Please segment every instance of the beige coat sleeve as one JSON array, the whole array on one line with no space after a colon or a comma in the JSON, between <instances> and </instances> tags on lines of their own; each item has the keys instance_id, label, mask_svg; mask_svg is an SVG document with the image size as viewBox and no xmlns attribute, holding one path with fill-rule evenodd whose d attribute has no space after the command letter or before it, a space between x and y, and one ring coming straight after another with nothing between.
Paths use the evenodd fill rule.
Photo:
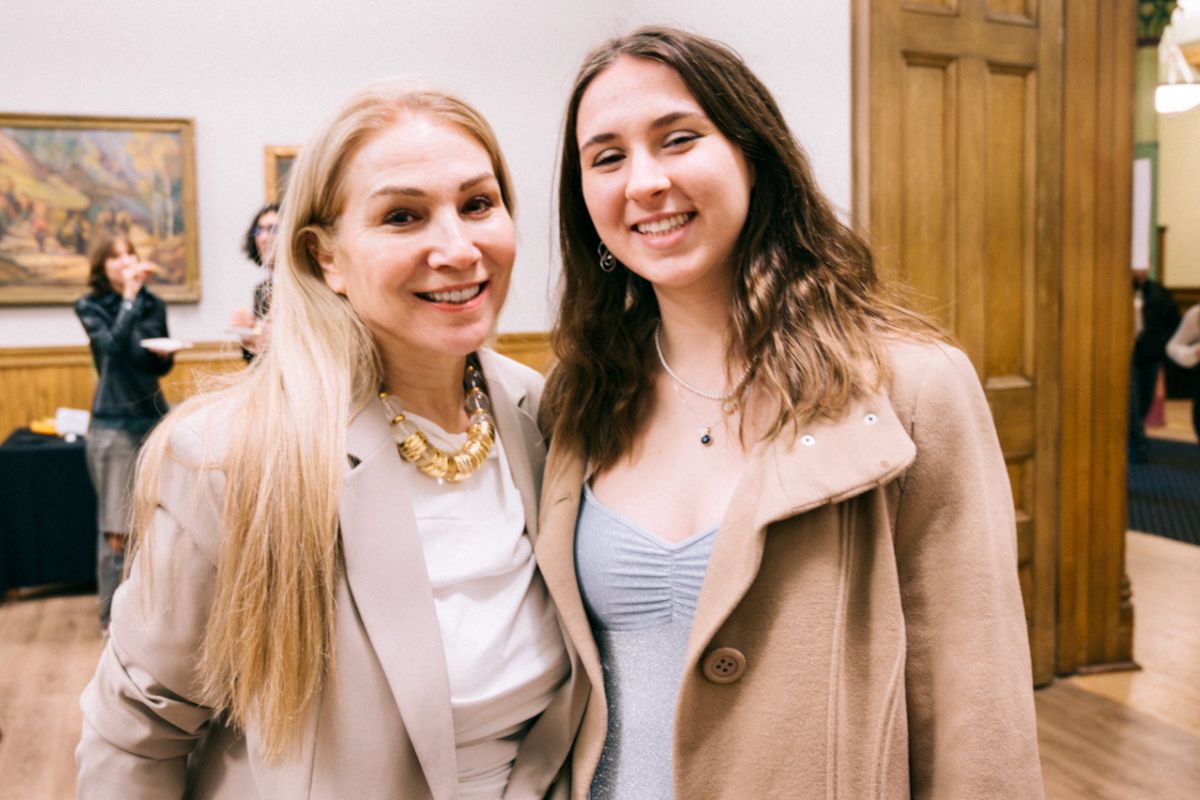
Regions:
<instances>
[{"instance_id":1,"label":"beige coat sleeve","mask_svg":"<svg viewBox=\"0 0 1200 800\"><path fill-rule=\"evenodd\" d=\"M172 454L167 455L160 478L158 504L145 542L139 547L129 576L115 594L109 636L94 677L82 694L83 732L76 753L78 767L77 790L78 798L163 798L184 795L187 758L203 734L212 715L210 710L197 703L196 668L215 577L215 554L198 542L216 542L222 480L220 473L195 469L203 450L197 434L179 426L171 435Z\"/></svg>"},{"instance_id":2,"label":"beige coat sleeve","mask_svg":"<svg viewBox=\"0 0 1200 800\"><path fill-rule=\"evenodd\" d=\"M989 409L972 365L961 351L945 347L934 353L910 397L910 432L918 452L901 489L895 537L907 639L906 681L910 743L910 777L913 798L1035 800L1043 797L1032 691L1032 677L1026 626L1018 580L1014 510L1009 481Z\"/></svg>"}]
</instances>

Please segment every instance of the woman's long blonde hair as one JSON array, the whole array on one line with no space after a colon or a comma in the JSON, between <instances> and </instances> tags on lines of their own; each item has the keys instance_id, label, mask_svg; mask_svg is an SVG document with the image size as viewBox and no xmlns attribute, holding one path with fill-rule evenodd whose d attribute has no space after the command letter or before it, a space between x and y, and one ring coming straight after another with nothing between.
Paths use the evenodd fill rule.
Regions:
<instances>
[{"instance_id":1,"label":"woman's long blonde hair","mask_svg":"<svg viewBox=\"0 0 1200 800\"><path fill-rule=\"evenodd\" d=\"M347 465L346 432L350 420L383 382L382 365L371 334L346 299L328 288L312 250L330 248L345 199L343 182L349 163L367 140L409 114L429 114L469 132L489 154L507 209L515 210L508 171L492 128L476 110L453 95L390 80L362 89L331 117L304 146L292 170L282 211L273 278L270 344L248 369L217 390L190 398L171 413L148 440L139 467L133 545L148 545L160 473L171 454L168 440L175 426L204 408L220 403L223 430L214 432L228 447L201 467L222 471L225 479L215 590L198 666L199 700L244 728L251 719L257 720L267 757L282 757L303 729L301 723L333 663L334 590L339 566L338 501L341 477Z\"/></svg>"}]
</instances>

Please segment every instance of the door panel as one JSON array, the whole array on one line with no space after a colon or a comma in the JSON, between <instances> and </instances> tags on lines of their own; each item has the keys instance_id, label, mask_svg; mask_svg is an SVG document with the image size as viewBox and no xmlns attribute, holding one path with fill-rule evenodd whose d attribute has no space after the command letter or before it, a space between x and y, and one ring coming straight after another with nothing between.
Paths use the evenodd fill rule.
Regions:
<instances>
[{"instance_id":1,"label":"door panel","mask_svg":"<svg viewBox=\"0 0 1200 800\"><path fill-rule=\"evenodd\" d=\"M1058 457L1057 360L1053 355L1059 323L1056 226L1061 195L1045 189L1060 184L1060 109L1061 48L1057 46L1062 0L961 0L945 3L863 0L870 32L858 38L857 69L868 76L867 96L856 101L857 168L867 172L856 176L858 218L876 250L881 268L915 289L914 305L943 322L975 363L991 407L1013 487L1017 524L1019 570L1037 682L1049 682L1054 668L1056 470Z\"/></svg>"},{"instance_id":2,"label":"door panel","mask_svg":"<svg viewBox=\"0 0 1200 800\"><path fill-rule=\"evenodd\" d=\"M901 151L902 191L900 202L912 212L901 215L902 237L898 245L900 260L899 268L906 281L916 292L916 301L923 311L936 317L947 327L953 328L956 295L953 265L954 243L954 166L956 65L952 59L906 56L903 71L903 102L906 107L922 109L922 114L905 116L902 121Z\"/></svg>"}]
</instances>

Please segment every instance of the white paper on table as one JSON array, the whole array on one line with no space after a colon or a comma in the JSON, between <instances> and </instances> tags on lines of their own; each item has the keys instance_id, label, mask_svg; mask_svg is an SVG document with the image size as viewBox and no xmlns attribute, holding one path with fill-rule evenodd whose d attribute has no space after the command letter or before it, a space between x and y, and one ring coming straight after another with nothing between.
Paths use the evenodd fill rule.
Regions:
<instances>
[{"instance_id":1,"label":"white paper on table","mask_svg":"<svg viewBox=\"0 0 1200 800\"><path fill-rule=\"evenodd\" d=\"M90 422L90 413L85 410L61 407L56 410L55 421L55 428L58 435L73 441L76 436L86 435Z\"/></svg>"}]
</instances>

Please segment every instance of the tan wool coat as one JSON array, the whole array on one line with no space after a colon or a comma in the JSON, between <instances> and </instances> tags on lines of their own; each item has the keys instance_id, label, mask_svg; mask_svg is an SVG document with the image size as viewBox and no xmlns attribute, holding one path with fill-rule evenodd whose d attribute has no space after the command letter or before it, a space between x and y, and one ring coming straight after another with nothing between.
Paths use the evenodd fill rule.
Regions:
<instances>
[{"instance_id":1,"label":"tan wool coat","mask_svg":"<svg viewBox=\"0 0 1200 800\"><path fill-rule=\"evenodd\" d=\"M218 468L196 466L220 452L220 415L200 415L172 433L171 446L179 462L164 470L151 532L153 564L140 557L114 601L112 629L95 676L82 697L85 729L76 754L79 767L77 793L80 798L191 798L364 800L390 798L451 800L458 797L456 756L447 667L421 544L405 485L414 478L414 467L400 460L382 406L376 400L354 419L348 431L349 456L339 499L340 539L345 568L336 585L334 667L303 726L301 751L280 764L260 757L257 725L240 731L191 699L197 695L196 665L214 587L224 477ZM480 357L509 467L524 504L528 536L537 541L536 511L545 447L535 422L542 381L538 373L485 350ZM521 743L505 798L565 797L566 760L587 690L573 652L571 674ZM154 573L153 593L146 596L148 573Z\"/></svg>"},{"instance_id":2,"label":"tan wool coat","mask_svg":"<svg viewBox=\"0 0 1200 800\"><path fill-rule=\"evenodd\" d=\"M1014 510L1005 465L980 383L966 355L946 345L899 343L890 348L893 376L887 391L858 402L840 421L816 423L756 447L717 534L696 610L677 700L673 751L675 796L681 800L765 798L997 800L1031 800L1042 797L1026 627L1018 583ZM537 554L545 579L593 687L573 756L573 798L585 798L606 738L607 713L600 659L576 580L572 543L586 463L552 442L547 468Z\"/></svg>"}]
</instances>

